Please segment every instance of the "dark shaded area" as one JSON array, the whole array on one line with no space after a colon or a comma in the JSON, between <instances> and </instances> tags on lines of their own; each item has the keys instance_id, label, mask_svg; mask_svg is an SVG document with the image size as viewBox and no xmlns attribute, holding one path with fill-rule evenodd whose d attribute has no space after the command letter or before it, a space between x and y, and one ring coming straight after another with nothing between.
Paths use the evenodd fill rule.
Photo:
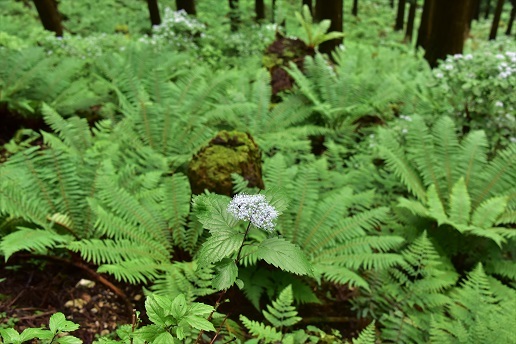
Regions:
<instances>
[{"instance_id":1,"label":"dark shaded area","mask_svg":"<svg viewBox=\"0 0 516 344\"><path fill-rule=\"evenodd\" d=\"M0 312L3 316L0 320L1 324L6 324L9 320L14 321L14 327L20 332L29 327L37 328L41 326L48 328L48 322L51 315L59 311L65 314L68 320L74 321L80 325L79 329L71 334L82 339L86 343L91 343L97 335L113 332L118 325L131 323L131 315L127 313L123 300L101 284L97 283L92 287L76 285L82 279L92 280L87 274L73 266L54 262L23 258L16 255L10 258L8 264L1 262L0 267L0 278L6 278L0 285ZM136 309L144 310L144 299L140 286L124 285L123 289L133 302Z\"/></svg>"},{"instance_id":2,"label":"dark shaded area","mask_svg":"<svg viewBox=\"0 0 516 344\"><path fill-rule=\"evenodd\" d=\"M41 130L50 131L50 128L45 123L41 116L25 117L21 115L14 112L9 111L6 104L0 104L0 146L1 146L10 141L15 135L17 131L23 128L30 129L37 131Z\"/></svg>"},{"instance_id":3,"label":"dark shaded area","mask_svg":"<svg viewBox=\"0 0 516 344\"><path fill-rule=\"evenodd\" d=\"M292 88L294 81L284 69L284 67L288 67L291 62L295 64L301 71L303 68L304 60L306 56L315 56L315 50L311 47L307 46L302 40L285 37L278 33L276 39L266 50L264 60L264 66L268 69L271 76L271 83L273 98L273 102L279 101L278 93Z\"/></svg>"}]
</instances>

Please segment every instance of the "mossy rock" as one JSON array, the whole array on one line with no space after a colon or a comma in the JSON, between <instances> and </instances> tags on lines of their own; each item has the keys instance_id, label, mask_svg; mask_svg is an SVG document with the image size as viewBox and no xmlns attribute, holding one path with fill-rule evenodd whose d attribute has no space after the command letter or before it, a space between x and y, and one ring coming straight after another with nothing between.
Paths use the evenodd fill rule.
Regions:
<instances>
[{"instance_id":1,"label":"mossy rock","mask_svg":"<svg viewBox=\"0 0 516 344\"><path fill-rule=\"evenodd\" d=\"M246 133L234 131L221 131L210 141L208 145L199 151L192 159L188 167L188 175L193 194L201 194L206 189L212 192L232 196L232 181L231 174L236 173L240 175L249 182L249 187L257 187L263 189L261 152L251 136Z\"/></svg>"}]
</instances>

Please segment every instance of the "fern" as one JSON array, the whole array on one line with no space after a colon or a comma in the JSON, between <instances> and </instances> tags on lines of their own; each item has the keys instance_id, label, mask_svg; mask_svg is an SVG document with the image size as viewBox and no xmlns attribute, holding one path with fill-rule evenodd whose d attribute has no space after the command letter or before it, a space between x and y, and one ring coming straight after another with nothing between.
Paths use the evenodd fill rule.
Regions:
<instances>
[{"instance_id":1,"label":"fern","mask_svg":"<svg viewBox=\"0 0 516 344\"><path fill-rule=\"evenodd\" d=\"M488 149L483 132L471 132L462 141L458 140L455 126L450 118L442 117L429 129L420 117L415 116L409 124L405 143L401 146L392 130L383 129L379 130L380 142L380 153L386 160L386 164L399 178L416 199L400 198L397 206L411 213L417 218L431 219L437 224L437 228L428 232L451 257L462 254L466 257L459 268L463 269L473 266L480 261L485 263L487 268L502 265L493 263L496 259L507 260L497 252L504 252L509 248L507 244L516 234L509 226L514 222L512 216L515 206L513 181L516 177L516 145L510 145L489 161L487 157ZM482 253L476 254L474 248L481 247ZM412 226L416 226L415 220L407 219ZM436 226L430 220L427 224L430 228ZM514 275L506 271L505 276Z\"/></svg>"}]
</instances>

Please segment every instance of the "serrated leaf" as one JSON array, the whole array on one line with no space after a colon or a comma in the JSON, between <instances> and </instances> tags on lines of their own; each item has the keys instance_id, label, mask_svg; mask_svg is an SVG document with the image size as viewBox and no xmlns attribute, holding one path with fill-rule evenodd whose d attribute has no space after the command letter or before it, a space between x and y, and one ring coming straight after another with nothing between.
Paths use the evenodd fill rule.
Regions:
<instances>
[{"instance_id":1,"label":"serrated leaf","mask_svg":"<svg viewBox=\"0 0 516 344\"><path fill-rule=\"evenodd\" d=\"M17 331L11 328L6 328L8 329L0 329L0 335L2 338L4 343L19 343L21 342L20 335Z\"/></svg>"},{"instance_id":2,"label":"serrated leaf","mask_svg":"<svg viewBox=\"0 0 516 344\"><path fill-rule=\"evenodd\" d=\"M68 336L61 337L57 339L57 343L64 344L82 344L83 342L82 340L74 336L72 336L68 335Z\"/></svg>"},{"instance_id":3,"label":"serrated leaf","mask_svg":"<svg viewBox=\"0 0 516 344\"><path fill-rule=\"evenodd\" d=\"M215 332L216 331L213 325L213 324L203 317L191 315L192 316L186 316L184 320L192 327L199 330L211 331Z\"/></svg>"},{"instance_id":4,"label":"serrated leaf","mask_svg":"<svg viewBox=\"0 0 516 344\"><path fill-rule=\"evenodd\" d=\"M283 213L288 207L288 198L285 194L283 190L277 187L271 187L262 192L265 196L269 204L274 207L279 214Z\"/></svg>"},{"instance_id":5,"label":"serrated leaf","mask_svg":"<svg viewBox=\"0 0 516 344\"><path fill-rule=\"evenodd\" d=\"M225 231L230 230L238 224L239 220L227 212L227 208L229 201L227 197L216 195L199 195L194 200L194 208L195 214L204 227L212 232Z\"/></svg>"},{"instance_id":6,"label":"serrated leaf","mask_svg":"<svg viewBox=\"0 0 516 344\"><path fill-rule=\"evenodd\" d=\"M475 211L472 217L472 224L481 228L488 228L493 226L496 222L499 216L504 213L508 203L508 198L499 196L490 198L482 203Z\"/></svg>"},{"instance_id":7,"label":"serrated leaf","mask_svg":"<svg viewBox=\"0 0 516 344\"><path fill-rule=\"evenodd\" d=\"M50 331L54 333L54 334L60 332L69 332L77 330L79 327L79 325L67 320L66 319L63 313L59 312L52 315L49 320L49 325Z\"/></svg>"},{"instance_id":8,"label":"serrated leaf","mask_svg":"<svg viewBox=\"0 0 516 344\"><path fill-rule=\"evenodd\" d=\"M451 191L450 198L449 211L449 218L451 222L459 224L465 224L469 223L470 214L471 210L471 202L464 179L465 178L460 178L455 184Z\"/></svg>"},{"instance_id":9,"label":"serrated leaf","mask_svg":"<svg viewBox=\"0 0 516 344\"><path fill-rule=\"evenodd\" d=\"M241 246L244 236L244 234L231 229L218 231L209 238L208 238L199 251L198 258L199 267L201 267L218 262L234 253Z\"/></svg>"},{"instance_id":10,"label":"serrated leaf","mask_svg":"<svg viewBox=\"0 0 516 344\"><path fill-rule=\"evenodd\" d=\"M167 315L164 310L158 303L155 295L151 295L146 299L145 303L145 307L147 314L148 317L150 321L157 325L164 326L165 326L166 322L166 315Z\"/></svg>"},{"instance_id":11,"label":"serrated leaf","mask_svg":"<svg viewBox=\"0 0 516 344\"><path fill-rule=\"evenodd\" d=\"M13 253L23 250L42 250L53 247L57 244L69 241L70 237L61 235L47 230L34 229L30 228L19 227L19 230L9 234L3 237L0 243L0 251L3 251L6 262Z\"/></svg>"},{"instance_id":12,"label":"serrated leaf","mask_svg":"<svg viewBox=\"0 0 516 344\"><path fill-rule=\"evenodd\" d=\"M151 342L154 344L170 344L175 342L174 337L168 332L162 332Z\"/></svg>"},{"instance_id":13,"label":"serrated leaf","mask_svg":"<svg viewBox=\"0 0 516 344\"><path fill-rule=\"evenodd\" d=\"M217 263L215 268L216 272L212 285L218 290L226 290L230 288L234 284L236 279L238 275L238 268L234 260L227 258L220 261L222 262Z\"/></svg>"},{"instance_id":14,"label":"serrated leaf","mask_svg":"<svg viewBox=\"0 0 516 344\"><path fill-rule=\"evenodd\" d=\"M21 333L20 338L22 342L30 340L35 338L42 339L51 339L54 335L51 331L39 328L27 328Z\"/></svg>"},{"instance_id":15,"label":"serrated leaf","mask_svg":"<svg viewBox=\"0 0 516 344\"><path fill-rule=\"evenodd\" d=\"M312 275L312 268L305 255L298 247L282 238L274 237L265 240L261 242L256 253L259 258L285 271L286 271L301 275Z\"/></svg>"},{"instance_id":16,"label":"serrated leaf","mask_svg":"<svg viewBox=\"0 0 516 344\"><path fill-rule=\"evenodd\" d=\"M187 314L190 315L203 315L211 313L214 309L212 306L202 303L194 302L189 308Z\"/></svg>"},{"instance_id":17,"label":"serrated leaf","mask_svg":"<svg viewBox=\"0 0 516 344\"><path fill-rule=\"evenodd\" d=\"M171 308L171 314L174 318L178 319L182 317L186 314L187 310L187 304L186 299L184 294L178 294L180 295L176 296L172 303Z\"/></svg>"}]
</instances>

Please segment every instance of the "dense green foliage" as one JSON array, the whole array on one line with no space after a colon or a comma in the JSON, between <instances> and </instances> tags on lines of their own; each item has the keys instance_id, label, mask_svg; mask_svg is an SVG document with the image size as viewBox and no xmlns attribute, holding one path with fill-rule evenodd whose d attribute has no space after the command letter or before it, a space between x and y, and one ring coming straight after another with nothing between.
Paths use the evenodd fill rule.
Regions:
<instances>
[{"instance_id":1,"label":"dense green foliage","mask_svg":"<svg viewBox=\"0 0 516 344\"><path fill-rule=\"evenodd\" d=\"M7 263L20 252L63 259L83 259L113 281L145 285L147 324L122 324L116 334L99 339L98 343L191 343L218 340L253 343L514 343L511 330L516 327L516 144L515 131L516 45L513 39L487 43L473 39L464 55L451 56L432 72L419 53L401 43L402 37L390 30L393 13L386 1L363 1L360 18L350 18L344 46L334 52L333 58L317 53L300 64L291 63L286 69L295 87L273 97L269 71L262 67L263 53L278 29L301 38L314 47L323 40L328 23L314 24L306 13L282 26L252 21L253 1L240 1L241 27L230 33L226 6L214 6L214 0L198 0L197 19L164 7L161 25L150 28L144 1L126 0L114 2L100 0L84 2L58 2L68 31L59 39L41 29L34 8L20 1L0 2L0 60L7 67L0 70L0 116L25 120L41 119L45 125L37 130L19 129L1 149L0 178L0 254ZM188 177L189 162L222 130L247 131L262 151L264 191L250 186L244 176L232 174L234 194L262 195L275 224L264 228L257 222L229 210L233 198L208 192L193 196ZM341 331L304 324L299 307L330 306L344 291L349 294L346 316L351 312L366 325L357 339ZM19 343L35 338L50 342L77 343L73 336L53 337L77 329L58 312L50 319L50 329L0 329L0 343ZM264 317L254 320L247 314L221 314L217 308L229 289L243 294ZM277 1L276 24L301 10L299 1ZM218 304L208 305L198 298L220 294ZM484 35L485 25L479 22L471 37Z\"/></svg>"}]
</instances>

